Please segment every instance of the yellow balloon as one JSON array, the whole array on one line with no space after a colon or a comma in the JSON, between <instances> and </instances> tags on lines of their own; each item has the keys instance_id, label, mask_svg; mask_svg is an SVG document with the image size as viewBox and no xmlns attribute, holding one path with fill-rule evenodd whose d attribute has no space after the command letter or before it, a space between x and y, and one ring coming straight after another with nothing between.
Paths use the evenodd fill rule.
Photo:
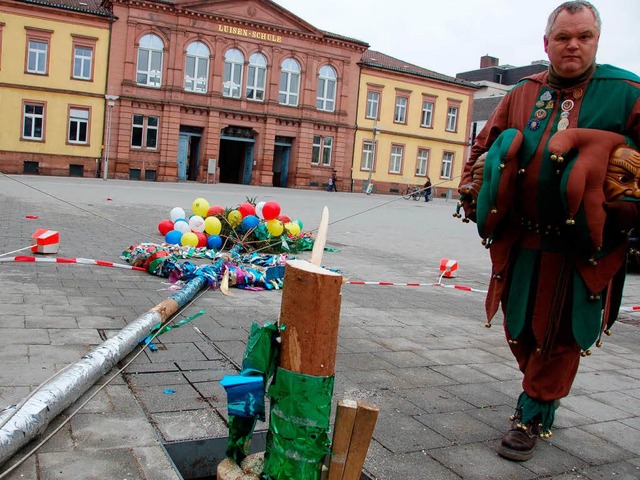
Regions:
<instances>
[{"instance_id":1,"label":"yellow balloon","mask_svg":"<svg viewBox=\"0 0 640 480\"><path fill-rule=\"evenodd\" d=\"M217 235L220 233L222 226L220 220L216 217L207 217L204 221L204 226L205 232L211 235Z\"/></svg>"},{"instance_id":2,"label":"yellow balloon","mask_svg":"<svg viewBox=\"0 0 640 480\"><path fill-rule=\"evenodd\" d=\"M227 219L230 225L234 228L238 226L242 221L242 217L243 219L241 212L237 210L233 210L228 213Z\"/></svg>"},{"instance_id":3,"label":"yellow balloon","mask_svg":"<svg viewBox=\"0 0 640 480\"><path fill-rule=\"evenodd\" d=\"M181 245L186 246L196 247L198 244L198 238L196 234L192 232L187 232L182 235L181 240Z\"/></svg>"},{"instance_id":4,"label":"yellow balloon","mask_svg":"<svg viewBox=\"0 0 640 480\"><path fill-rule=\"evenodd\" d=\"M287 222L284 226L288 233L294 236L298 235L300 232L300 227L297 223L293 222Z\"/></svg>"},{"instance_id":5,"label":"yellow balloon","mask_svg":"<svg viewBox=\"0 0 640 480\"><path fill-rule=\"evenodd\" d=\"M193 213L202 217L206 217L208 210L210 206L209 202L203 198L198 198L193 201L192 205L192 209Z\"/></svg>"},{"instance_id":6,"label":"yellow balloon","mask_svg":"<svg viewBox=\"0 0 640 480\"><path fill-rule=\"evenodd\" d=\"M282 222L276 219L273 219L266 222L266 226L268 231L272 236L276 237L282 235L284 228Z\"/></svg>"}]
</instances>

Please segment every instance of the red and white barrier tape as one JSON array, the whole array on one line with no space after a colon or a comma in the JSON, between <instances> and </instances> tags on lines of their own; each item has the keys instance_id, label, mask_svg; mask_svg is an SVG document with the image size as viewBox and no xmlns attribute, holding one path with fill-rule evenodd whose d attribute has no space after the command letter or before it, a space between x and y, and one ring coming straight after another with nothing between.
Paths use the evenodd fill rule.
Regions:
<instances>
[{"instance_id":1,"label":"red and white barrier tape","mask_svg":"<svg viewBox=\"0 0 640 480\"><path fill-rule=\"evenodd\" d=\"M392 286L429 287L438 287L449 288L480 293L487 293L487 290L476 289L471 287L460 285L448 285L440 283L407 283L385 282L356 281L347 281L346 284L359 285L369 285L388 286Z\"/></svg>"},{"instance_id":2,"label":"red and white barrier tape","mask_svg":"<svg viewBox=\"0 0 640 480\"><path fill-rule=\"evenodd\" d=\"M638 305L633 305L635 306L624 307L626 306L621 306L620 309L621 312L629 313L633 313L635 312L640 313L640 306Z\"/></svg>"},{"instance_id":3,"label":"red and white barrier tape","mask_svg":"<svg viewBox=\"0 0 640 480\"><path fill-rule=\"evenodd\" d=\"M146 272L146 269L140 267L116 263L108 261L83 258L67 258L59 257L55 258L49 257L19 256L13 257L0 257L0 263L7 262L30 263L50 263L71 264L92 265L128 269Z\"/></svg>"}]
</instances>

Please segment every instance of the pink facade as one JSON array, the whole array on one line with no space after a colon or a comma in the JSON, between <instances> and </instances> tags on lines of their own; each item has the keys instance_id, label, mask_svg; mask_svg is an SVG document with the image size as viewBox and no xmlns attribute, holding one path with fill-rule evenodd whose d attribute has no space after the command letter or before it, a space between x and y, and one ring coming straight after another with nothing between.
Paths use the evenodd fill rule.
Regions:
<instances>
[{"instance_id":1,"label":"pink facade","mask_svg":"<svg viewBox=\"0 0 640 480\"><path fill-rule=\"evenodd\" d=\"M159 1L113 0L114 19L106 97L112 101L106 126L105 145L109 178L137 178L164 181L189 180L202 182L214 180L207 170L215 164L217 182L311 188L324 185L335 168L340 179L350 178L356 116L359 70L358 63L367 43L320 31L269 0L188 2L177 1L172 5Z\"/></svg>"}]
</instances>

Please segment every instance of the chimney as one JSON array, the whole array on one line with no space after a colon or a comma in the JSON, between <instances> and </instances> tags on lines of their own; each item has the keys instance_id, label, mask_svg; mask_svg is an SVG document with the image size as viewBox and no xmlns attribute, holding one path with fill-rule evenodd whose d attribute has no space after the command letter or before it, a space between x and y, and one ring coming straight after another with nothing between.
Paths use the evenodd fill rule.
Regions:
<instances>
[{"instance_id":1,"label":"chimney","mask_svg":"<svg viewBox=\"0 0 640 480\"><path fill-rule=\"evenodd\" d=\"M489 56L488 54L482 57L481 56L480 68L494 67L499 65L499 59L495 57Z\"/></svg>"}]
</instances>

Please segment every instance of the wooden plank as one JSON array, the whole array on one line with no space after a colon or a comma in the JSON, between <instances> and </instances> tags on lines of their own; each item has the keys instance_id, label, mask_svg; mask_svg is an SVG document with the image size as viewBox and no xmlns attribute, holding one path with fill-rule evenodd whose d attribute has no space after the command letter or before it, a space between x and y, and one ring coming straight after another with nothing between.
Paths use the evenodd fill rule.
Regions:
<instances>
[{"instance_id":1,"label":"wooden plank","mask_svg":"<svg viewBox=\"0 0 640 480\"><path fill-rule=\"evenodd\" d=\"M334 427L334 432L332 444L328 480L342 480L346 458L349 448L355 418L357 410L357 401L345 399L338 401Z\"/></svg>"},{"instance_id":2,"label":"wooden plank","mask_svg":"<svg viewBox=\"0 0 640 480\"><path fill-rule=\"evenodd\" d=\"M359 480L377 420L380 408L373 404L359 401L353 427L349 449L345 463L342 480Z\"/></svg>"}]
</instances>

